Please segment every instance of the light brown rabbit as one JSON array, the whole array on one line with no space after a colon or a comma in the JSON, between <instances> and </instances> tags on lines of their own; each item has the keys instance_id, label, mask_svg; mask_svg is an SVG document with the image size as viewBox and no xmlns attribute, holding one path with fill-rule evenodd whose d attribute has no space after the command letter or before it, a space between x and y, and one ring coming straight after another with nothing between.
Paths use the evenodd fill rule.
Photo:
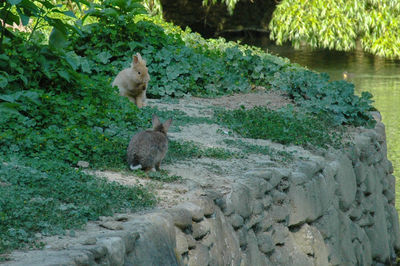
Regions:
<instances>
[{"instance_id":1,"label":"light brown rabbit","mask_svg":"<svg viewBox=\"0 0 400 266\"><path fill-rule=\"evenodd\" d=\"M162 124L157 116L153 115L152 119L153 129L140 132L134 135L131 140L128 147L127 152L127 159L130 169L135 170L140 168L146 172L155 168L158 172L160 169L160 165L167 152L168 148L168 143L167 132L172 122L172 118L168 119L167 121Z\"/></svg>"},{"instance_id":2,"label":"light brown rabbit","mask_svg":"<svg viewBox=\"0 0 400 266\"><path fill-rule=\"evenodd\" d=\"M144 102L146 98L146 91L150 77L148 73L148 69L146 66L146 61L142 59L141 55L138 53L135 55L133 55L133 60L130 68L125 69L119 72L112 84L113 87L116 86L119 88L120 95L128 97L128 99L136 104L138 108L144 107Z\"/></svg>"}]
</instances>

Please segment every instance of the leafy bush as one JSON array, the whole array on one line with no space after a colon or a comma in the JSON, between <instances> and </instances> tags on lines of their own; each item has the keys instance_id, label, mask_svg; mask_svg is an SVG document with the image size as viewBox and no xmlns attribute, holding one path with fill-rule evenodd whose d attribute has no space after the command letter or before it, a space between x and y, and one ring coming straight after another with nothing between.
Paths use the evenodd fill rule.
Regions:
<instances>
[{"instance_id":1,"label":"leafy bush","mask_svg":"<svg viewBox=\"0 0 400 266\"><path fill-rule=\"evenodd\" d=\"M32 39L33 35L37 33L38 29L42 27L51 27L51 33L48 40L53 49L58 49L64 47L68 30L73 30L78 31L77 27L72 23L67 23L69 17L75 19L75 14L70 10L50 0L34 1L9 0L0 2L0 10L1 18L4 23L0 23L0 50L2 53L4 48L3 46L6 38L14 39L16 36L12 29L13 24L29 28L29 32L27 38L28 42ZM74 0L75 4L80 8L80 3L88 3L83 0Z\"/></svg>"},{"instance_id":2,"label":"leafy bush","mask_svg":"<svg viewBox=\"0 0 400 266\"><path fill-rule=\"evenodd\" d=\"M284 144L292 144L306 146L311 145L320 147L335 146L339 144L340 137L323 117L316 117L296 112L293 108L285 109L278 111L273 111L265 107L257 107L247 110L243 108L231 111L220 110L215 112L215 119L240 135L247 138L262 139L268 139L272 141Z\"/></svg>"},{"instance_id":3,"label":"leafy bush","mask_svg":"<svg viewBox=\"0 0 400 266\"><path fill-rule=\"evenodd\" d=\"M138 52L146 59L151 79L149 83L148 97L158 97L168 96L181 97L187 94L206 96L213 96L236 92L246 91L250 89L252 84L261 85L267 85L272 78L274 73L289 63L266 54L255 48L245 47L238 48L237 43L227 42L221 39L215 42L211 40L207 41L190 31L183 31L179 28L170 24L143 17L139 20L127 19L123 16L119 16L117 21L113 22L108 19L100 18L98 23L89 24L83 27L80 36L76 34L71 43L74 51L71 55L76 57L85 58L88 62L88 70L113 76L117 74L120 70L130 65L132 54Z\"/></svg>"},{"instance_id":4,"label":"leafy bush","mask_svg":"<svg viewBox=\"0 0 400 266\"><path fill-rule=\"evenodd\" d=\"M15 91L19 91L23 88L52 88L57 87L63 90L68 90L72 86L78 84L80 77L78 73L71 67L69 60L65 55L56 50L50 48L46 45L37 44L36 42L27 43L21 38L15 38L5 43L4 48L4 54L0 54L0 88L8 92Z\"/></svg>"},{"instance_id":5,"label":"leafy bush","mask_svg":"<svg viewBox=\"0 0 400 266\"><path fill-rule=\"evenodd\" d=\"M291 98L295 100L298 105L310 112L318 115L322 115L330 117L335 125L348 124L359 126L364 126L371 127L375 125L375 121L369 112L373 110L372 104L372 95L364 91L360 97L354 94L354 85L345 81L339 81L329 82L329 76L326 74L320 74L307 70L296 68L287 68L286 70L275 74L274 78L271 82L271 86L276 89L286 91Z\"/></svg>"}]
</instances>

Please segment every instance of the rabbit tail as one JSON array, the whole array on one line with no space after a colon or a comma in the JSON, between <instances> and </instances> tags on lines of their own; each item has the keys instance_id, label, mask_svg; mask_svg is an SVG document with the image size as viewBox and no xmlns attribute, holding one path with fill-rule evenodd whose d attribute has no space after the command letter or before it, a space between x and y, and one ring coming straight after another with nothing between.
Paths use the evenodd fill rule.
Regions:
<instances>
[{"instance_id":1,"label":"rabbit tail","mask_svg":"<svg viewBox=\"0 0 400 266\"><path fill-rule=\"evenodd\" d=\"M130 166L129 166L131 170L137 170L142 168L143 167L139 164L134 166L132 163Z\"/></svg>"}]
</instances>

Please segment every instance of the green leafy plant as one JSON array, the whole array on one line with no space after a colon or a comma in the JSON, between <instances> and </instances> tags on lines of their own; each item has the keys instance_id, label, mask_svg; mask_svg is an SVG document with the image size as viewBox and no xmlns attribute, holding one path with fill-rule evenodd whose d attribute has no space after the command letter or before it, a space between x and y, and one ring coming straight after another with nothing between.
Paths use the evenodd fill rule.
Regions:
<instances>
[{"instance_id":1,"label":"green leafy plant","mask_svg":"<svg viewBox=\"0 0 400 266\"><path fill-rule=\"evenodd\" d=\"M59 161L30 159L14 157L9 161L0 161L0 253L13 249L34 244L36 239L35 234L39 233L43 235L62 234L67 229L80 227L90 220L95 220L101 215L110 215L114 212L126 209L138 209L151 206L155 203L155 197L141 187L129 187L107 182L101 179L90 176L79 170L75 170L68 165Z\"/></svg>"},{"instance_id":2,"label":"green leafy plant","mask_svg":"<svg viewBox=\"0 0 400 266\"><path fill-rule=\"evenodd\" d=\"M68 18L76 19L74 12L50 0L35 1L21 0L9 0L0 2L0 12L3 23L0 24L1 29L0 44L0 52L4 49L3 45L6 37L13 39L21 34L16 34L11 30L14 24L24 28L28 28L30 30L26 41L30 41L39 28L46 26L51 27L51 31L49 41L50 46L54 49L61 49L66 47L68 31L79 31L78 27L71 23L67 23ZM86 0L73 0L73 1L81 11L81 3L87 4ZM31 20L33 24L29 24Z\"/></svg>"},{"instance_id":3,"label":"green leafy plant","mask_svg":"<svg viewBox=\"0 0 400 266\"><path fill-rule=\"evenodd\" d=\"M230 14L232 14L236 4L239 1L237 0L220 0L220 2L225 3L227 7ZM202 4L204 5L213 4L213 5L217 3L219 1L215 0L203 0Z\"/></svg>"},{"instance_id":4,"label":"green leafy plant","mask_svg":"<svg viewBox=\"0 0 400 266\"><path fill-rule=\"evenodd\" d=\"M372 95L367 92L363 92L360 97L354 94L354 85L345 81L339 81L329 82L329 76L326 74L321 74L298 68L287 68L286 70L275 74L274 78L271 82L271 86L276 89L286 91L290 97L296 101L297 105L307 111L317 115L323 115L331 118L334 125L348 124L360 126L374 127L375 121L369 112L373 110L372 103Z\"/></svg>"},{"instance_id":5,"label":"green leafy plant","mask_svg":"<svg viewBox=\"0 0 400 266\"><path fill-rule=\"evenodd\" d=\"M87 58L90 71L114 75L122 69L129 66L132 53L140 52L147 62L151 78L148 91L148 96L157 98L166 96L181 97L188 94L202 96L215 96L237 92L248 91L252 85L267 85L275 73L289 62L266 54L257 49L243 46L239 49L237 43L220 40L214 42L205 40L190 31L183 31L179 28L158 20L140 16L133 19L124 19L120 22L111 22L100 17L99 22L86 25L81 29L81 34L75 36L72 42L76 56ZM117 18L124 18L124 14Z\"/></svg>"},{"instance_id":6,"label":"green leafy plant","mask_svg":"<svg viewBox=\"0 0 400 266\"><path fill-rule=\"evenodd\" d=\"M68 90L71 86L79 81L80 75L75 71L74 66L67 56L54 49L50 49L47 45L43 45L32 42L28 43L20 38L16 38L4 46L4 54L0 55L0 88L4 92L10 92L18 90L32 88L49 88L57 87L63 90Z\"/></svg>"}]
</instances>

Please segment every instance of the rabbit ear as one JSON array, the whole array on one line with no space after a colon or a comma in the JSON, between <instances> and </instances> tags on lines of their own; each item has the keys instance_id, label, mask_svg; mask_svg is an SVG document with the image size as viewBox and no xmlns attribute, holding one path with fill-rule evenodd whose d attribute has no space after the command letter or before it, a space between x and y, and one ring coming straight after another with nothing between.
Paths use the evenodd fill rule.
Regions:
<instances>
[{"instance_id":1,"label":"rabbit ear","mask_svg":"<svg viewBox=\"0 0 400 266\"><path fill-rule=\"evenodd\" d=\"M153 127L154 129L161 125L161 123L157 115L153 114L152 121Z\"/></svg>"},{"instance_id":2,"label":"rabbit ear","mask_svg":"<svg viewBox=\"0 0 400 266\"><path fill-rule=\"evenodd\" d=\"M163 127L165 131L166 132L167 132L172 122L172 118L169 119L163 123Z\"/></svg>"},{"instance_id":3,"label":"rabbit ear","mask_svg":"<svg viewBox=\"0 0 400 266\"><path fill-rule=\"evenodd\" d=\"M133 63L136 64L139 62L139 59L137 55L133 55Z\"/></svg>"},{"instance_id":4,"label":"rabbit ear","mask_svg":"<svg viewBox=\"0 0 400 266\"><path fill-rule=\"evenodd\" d=\"M139 53L137 53L136 55L140 61L141 60L142 60L141 54Z\"/></svg>"}]
</instances>

